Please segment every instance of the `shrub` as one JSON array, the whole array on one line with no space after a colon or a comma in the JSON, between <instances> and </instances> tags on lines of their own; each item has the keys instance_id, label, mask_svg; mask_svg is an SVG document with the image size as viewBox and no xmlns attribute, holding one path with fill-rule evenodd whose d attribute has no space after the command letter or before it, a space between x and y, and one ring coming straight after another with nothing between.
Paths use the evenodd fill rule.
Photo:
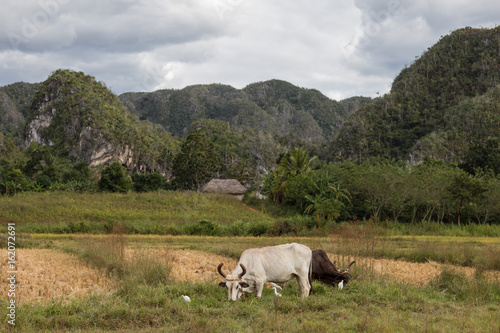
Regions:
<instances>
[{"instance_id":1,"label":"shrub","mask_svg":"<svg viewBox=\"0 0 500 333\"><path fill-rule=\"evenodd\" d=\"M88 225L84 222L77 223L69 222L68 227L67 225L66 232L69 233L88 233L91 229L89 225Z\"/></svg>"},{"instance_id":2,"label":"shrub","mask_svg":"<svg viewBox=\"0 0 500 333\"><path fill-rule=\"evenodd\" d=\"M98 184L100 191L117 192L128 192L132 188L132 184L131 179L127 176L126 172L126 168L121 165L117 160L106 167L103 171L100 179Z\"/></svg>"},{"instance_id":3,"label":"shrub","mask_svg":"<svg viewBox=\"0 0 500 333\"><path fill-rule=\"evenodd\" d=\"M217 234L219 227L217 223L209 222L211 221L202 220L195 224L194 224L187 226L186 230L185 230L187 234L192 235L212 235L210 236L217 235Z\"/></svg>"},{"instance_id":4,"label":"shrub","mask_svg":"<svg viewBox=\"0 0 500 333\"><path fill-rule=\"evenodd\" d=\"M164 177L158 172L151 173L137 174L132 175L133 186L135 191L140 192L147 192L156 191L165 188L166 181Z\"/></svg>"},{"instance_id":5,"label":"shrub","mask_svg":"<svg viewBox=\"0 0 500 333\"><path fill-rule=\"evenodd\" d=\"M43 174L36 178L36 183L41 186L41 188L45 189L49 189L51 185L51 180L47 175Z\"/></svg>"},{"instance_id":6,"label":"shrub","mask_svg":"<svg viewBox=\"0 0 500 333\"><path fill-rule=\"evenodd\" d=\"M248 230L248 234L252 236L261 236L268 233L268 232L270 228L267 224L261 223L257 223L250 225L250 226Z\"/></svg>"}]
</instances>

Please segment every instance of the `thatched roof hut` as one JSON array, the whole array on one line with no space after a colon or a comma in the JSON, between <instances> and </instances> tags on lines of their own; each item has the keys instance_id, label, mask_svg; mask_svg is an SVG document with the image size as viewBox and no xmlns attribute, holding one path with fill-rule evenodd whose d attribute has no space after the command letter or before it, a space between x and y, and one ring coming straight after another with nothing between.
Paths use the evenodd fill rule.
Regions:
<instances>
[{"instance_id":1,"label":"thatched roof hut","mask_svg":"<svg viewBox=\"0 0 500 333\"><path fill-rule=\"evenodd\" d=\"M212 179L203 187L201 191L205 193L229 194L234 196L241 200L243 197L243 193L247 190L244 186L240 184L238 180L234 179Z\"/></svg>"}]
</instances>

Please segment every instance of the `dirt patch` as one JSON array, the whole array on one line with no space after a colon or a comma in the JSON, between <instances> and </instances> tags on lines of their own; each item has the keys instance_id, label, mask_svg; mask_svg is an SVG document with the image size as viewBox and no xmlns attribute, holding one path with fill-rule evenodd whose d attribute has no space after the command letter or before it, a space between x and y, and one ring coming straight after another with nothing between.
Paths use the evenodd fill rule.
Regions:
<instances>
[{"instance_id":1,"label":"dirt patch","mask_svg":"<svg viewBox=\"0 0 500 333\"><path fill-rule=\"evenodd\" d=\"M103 273L91 268L77 258L76 256L54 250L46 249L16 249L16 256L17 269L16 280L16 294L18 302L29 301L43 301L54 298L59 299L70 297L82 297L91 293L105 293L110 291L115 288L114 282L106 277ZM2 250L0 253L2 259L3 267L1 276L2 281L6 281L8 259L6 250ZM7 288L4 287L0 288L0 299L8 299Z\"/></svg>"}]
</instances>

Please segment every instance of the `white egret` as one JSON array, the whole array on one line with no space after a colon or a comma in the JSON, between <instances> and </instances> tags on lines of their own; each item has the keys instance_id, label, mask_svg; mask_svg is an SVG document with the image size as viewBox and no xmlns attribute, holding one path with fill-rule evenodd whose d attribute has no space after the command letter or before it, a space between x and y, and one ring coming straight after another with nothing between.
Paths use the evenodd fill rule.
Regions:
<instances>
[{"instance_id":1,"label":"white egret","mask_svg":"<svg viewBox=\"0 0 500 333\"><path fill-rule=\"evenodd\" d=\"M271 285L275 288L282 290L282 287L273 282L271 282Z\"/></svg>"}]
</instances>

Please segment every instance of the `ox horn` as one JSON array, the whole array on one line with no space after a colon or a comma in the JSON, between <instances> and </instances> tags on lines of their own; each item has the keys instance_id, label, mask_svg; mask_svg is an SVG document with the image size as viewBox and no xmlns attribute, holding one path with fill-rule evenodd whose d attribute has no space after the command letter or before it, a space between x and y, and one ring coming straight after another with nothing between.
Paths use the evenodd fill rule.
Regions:
<instances>
[{"instance_id":1,"label":"ox horn","mask_svg":"<svg viewBox=\"0 0 500 333\"><path fill-rule=\"evenodd\" d=\"M241 271L243 272L239 274L238 277L240 280L246 273L246 267L242 264L240 262L240 265L243 271Z\"/></svg>"},{"instance_id":2,"label":"ox horn","mask_svg":"<svg viewBox=\"0 0 500 333\"><path fill-rule=\"evenodd\" d=\"M353 260L347 267L345 271L348 272L352 264L353 264L357 261Z\"/></svg>"},{"instance_id":3,"label":"ox horn","mask_svg":"<svg viewBox=\"0 0 500 333\"><path fill-rule=\"evenodd\" d=\"M224 277L225 278L226 278L226 274L222 272L221 266L222 268L223 264L224 263L220 263L217 268L218 271L220 275Z\"/></svg>"}]
</instances>

